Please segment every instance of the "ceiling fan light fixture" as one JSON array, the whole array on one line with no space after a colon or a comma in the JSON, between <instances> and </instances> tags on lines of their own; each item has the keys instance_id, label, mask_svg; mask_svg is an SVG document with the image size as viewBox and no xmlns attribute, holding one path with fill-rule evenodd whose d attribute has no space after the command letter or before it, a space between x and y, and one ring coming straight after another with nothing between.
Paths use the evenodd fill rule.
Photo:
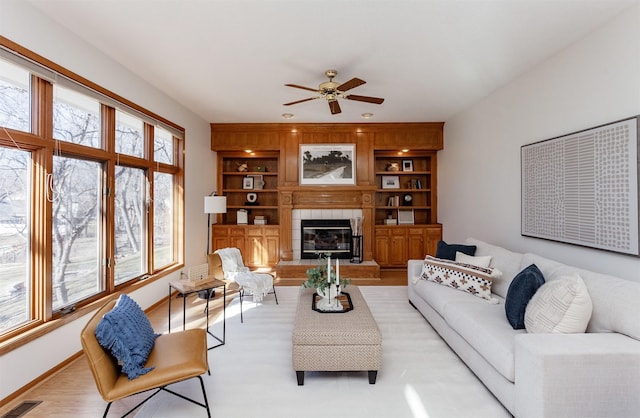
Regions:
<instances>
[{"instance_id":1,"label":"ceiling fan light fixture","mask_svg":"<svg viewBox=\"0 0 640 418\"><path fill-rule=\"evenodd\" d=\"M283 113L281 116L285 119L290 119L294 117L294 114L290 113Z\"/></svg>"},{"instance_id":2,"label":"ceiling fan light fixture","mask_svg":"<svg viewBox=\"0 0 640 418\"><path fill-rule=\"evenodd\" d=\"M373 117L373 113L367 112L363 113L361 115L362 118L369 119Z\"/></svg>"},{"instance_id":3,"label":"ceiling fan light fixture","mask_svg":"<svg viewBox=\"0 0 640 418\"><path fill-rule=\"evenodd\" d=\"M334 82L333 79L337 74L337 70L328 70L324 73L330 80L319 84L318 89L308 87L295 84L285 84L285 86L292 87L309 91L315 92L317 96L307 98L283 104L284 106L288 106L318 99L324 99L328 102L330 110L333 115L341 113L340 105L338 103L338 99L345 99L367 103L380 104L384 102L383 98L358 95L351 94L346 92L367 83L359 78L355 77L343 83Z\"/></svg>"}]
</instances>

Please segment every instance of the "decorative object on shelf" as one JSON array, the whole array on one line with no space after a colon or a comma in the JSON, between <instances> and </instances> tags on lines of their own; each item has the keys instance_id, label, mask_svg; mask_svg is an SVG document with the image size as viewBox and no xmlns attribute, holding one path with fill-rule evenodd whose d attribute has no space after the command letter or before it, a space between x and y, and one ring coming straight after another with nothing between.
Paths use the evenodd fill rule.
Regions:
<instances>
[{"instance_id":1,"label":"decorative object on shelf","mask_svg":"<svg viewBox=\"0 0 640 418\"><path fill-rule=\"evenodd\" d=\"M243 209L239 209L237 212L237 224L248 224L248 214L247 210Z\"/></svg>"},{"instance_id":2,"label":"decorative object on shelf","mask_svg":"<svg viewBox=\"0 0 640 418\"><path fill-rule=\"evenodd\" d=\"M395 172L399 171L400 170L400 166L398 162L388 162L385 169L386 171Z\"/></svg>"},{"instance_id":3,"label":"decorative object on shelf","mask_svg":"<svg viewBox=\"0 0 640 418\"><path fill-rule=\"evenodd\" d=\"M254 218L254 225L267 225L267 220L265 216L263 215L256 215Z\"/></svg>"},{"instance_id":4,"label":"decorative object on shelf","mask_svg":"<svg viewBox=\"0 0 640 418\"><path fill-rule=\"evenodd\" d=\"M226 196L217 196L215 191L211 195L205 196L204 201L204 213L207 213L207 250L206 254L208 255L210 250L210 243L211 223L210 218L212 214L226 213L227 209Z\"/></svg>"},{"instance_id":5,"label":"decorative object on shelf","mask_svg":"<svg viewBox=\"0 0 640 418\"><path fill-rule=\"evenodd\" d=\"M411 206L413 203L413 195L409 193L405 193L403 196L402 201L402 205L405 206Z\"/></svg>"},{"instance_id":6,"label":"decorative object on shelf","mask_svg":"<svg viewBox=\"0 0 640 418\"><path fill-rule=\"evenodd\" d=\"M402 163L402 171L406 171L411 172L413 171L413 160L403 160Z\"/></svg>"},{"instance_id":7,"label":"decorative object on shelf","mask_svg":"<svg viewBox=\"0 0 640 418\"><path fill-rule=\"evenodd\" d=\"M362 235L363 231L363 217L350 218L350 223L352 231L352 254L351 263L355 263L359 264L362 263L363 241Z\"/></svg>"},{"instance_id":8,"label":"decorative object on shelf","mask_svg":"<svg viewBox=\"0 0 640 418\"><path fill-rule=\"evenodd\" d=\"M332 265L331 253L320 253L318 260L318 265L307 270L307 279L302 285L302 287L316 289L316 294L323 298L315 306L322 311L343 311L342 305L336 301L336 297L340 295L343 288L346 288L351 281L340 277L340 263L339 259L335 259L335 271Z\"/></svg>"},{"instance_id":9,"label":"decorative object on shelf","mask_svg":"<svg viewBox=\"0 0 640 418\"><path fill-rule=\"evenodd\" d=\"M414 224L414 213L413 209L398 209L398 224Z\"/></svg>"},{"instance_id":10,"label":"decorative object on shelf","mask_svg":"<svg viewBox=\"0 0 640 418\"><path fill-rule=\"evenodd\" d=\"M382 181L381 188L384 189L395 189L400 188L400 185L399 176L382 176Z\"/></svg>"},{"instance_id":11,"label":"decorative object on shelf","mask_svg":"<svg viewBox=\"0 0 640 418\"><path fill-rule=\"evenodd\" d=\"M243 178L242 188L245 189L253 189L254 187L254 178L250 176L247 176Z\"/></svg>"},{"instance_id":12,"label":"decorative object on shelf","mask_svg":"<svg viewBox=\"0 0 640 418\"><path fill-rule=\"evenodd\" d=\"M300 145L300 185L355 185L355 144L332 144L328 145Z\"/></svg>"},{"instance_id":13,"label":"decorative object on shelf","mask_svg":"<svg viewBox=\"0 0 640 418\"><path fill-rule=\"evenodd\" d=\"M248 170L248 166L247 162L242 163L238 163L236 162L237 167L237 171L240 172L245 172Z\"/></svg>"},{"instance_id":14,"label":"decorative object on shelf","mask_svg":"<svg viewBox=\"0 0 640 418\"><path fill-rule=\"evenodd\" d=\"M266 166L261 165L257 165L259 166L254 167L254 171L257 172L265 172L267 171Z\"/></svg>"},{"instance_id":15,"label":"decorative object on shelf","mask_svg":"<svg viewBox=\"0 0 640 418\"><path fill-rule=\"evenodd\" d=\"M257 198L258 197L257 193L252 193L254 192L250 193L247 193L246 200L246 205L251 206L256 206L258 205Z\"/></svg>"}]
</instances>

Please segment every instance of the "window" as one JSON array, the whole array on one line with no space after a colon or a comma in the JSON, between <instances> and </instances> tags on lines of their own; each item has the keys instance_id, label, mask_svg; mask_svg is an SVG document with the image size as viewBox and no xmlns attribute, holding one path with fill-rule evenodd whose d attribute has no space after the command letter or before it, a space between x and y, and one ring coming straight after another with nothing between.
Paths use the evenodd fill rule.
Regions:
<instances>
[{"instance_id":1,"label":"window","mask_svg":"<svg viewBox=\"0 0 640 418\"><path fill-rule=\"evenodd\" d=\"M54 156L54 166L53 185L50 198L53 205L53 309L56 310L104 290L104 283L101 277L101 223L99 213L101 206L101 165L95 162L66 157Z\"/></svg>"},{"instance_id":2,"label":"window","mask_svg":"<svg viewBox=\"0 0 640 418\"><path fill-rule=\"evenodd\" d=\"M140 157L144 157L144 124L142 120L127 114L119 110L116 110L116 152L133 156Z\"/></svg>"},{"instance_id":3,"label":"window","mask_svg":"<svg viewBox=\"0 0 640 418\"><path fill-rule=\"evenodd\" d=\"M8 148L0 148L0 210L0 333L9 330L30 320L30 289L31 289L29 260L30 248L30 203L31 185L30 174L31 156L29 152Z\"/></svg>"},{"instance_id":4,"label":"window","mask_svg":"<svg viewBox=\"0 0 640 418\"><path fill-rule=\"evenodd\" d=\"M154 191L153 196L154 206L154 269L157 269L168 264L173 258L173 226L174 228L173 215L173 176L165 173L154 173Z\"/></svg>"},{"instance_id":5,"label":"window","mask_svg":"<svg viewBox=\"0 0 640 418\"><path fill-rule=\"evenodd\" d=\"M17 55L5 48L0 48L0 353L24 343L49 330L64 322L57 319L79 308L116 292L124 291L143 277L156 277L179 268L183 247L182 222L183 206L181 190L184 184L183 158L175 158L184 146L183 130L93 84L86 86L79 82L85 80L51 63L48 68L37 62L41 57L24 50L25 56Z\"/></svg>"},{"instance_id":6,"label":"window","mask_svg":"<svg viewBox=\"0 0 640 418\"><path fill-rule=\"evenodd\" d=\"M0 58L0 126L13 129L30 132L30 72Z\"/></svg>"},{"instance_id":7,"label":"window","mask_svg":"<svg viewBox=\"0 0 640 418\"><path fill-rule=\"evenodd\" d=\"M141 169L128 167L116 166L115 177L115 283L117 285L146 273L146 262L145 251L146 247L145 232L146 228L145 218L147 203L146 197L147 193L145 172Z\"/></svg>"},{"instance_id":8,"label":"window","mask_svg":"<svg viewBox=\"0 0 640 418\"><path fill-rule=\"evenodd\" d=\"M53 135L55 139L96 148L101 147L101 133L100 103L96 100L88 96L64 87L56 85L54 88L54 128Z\"/></svg>"},{"instance_id":9,"label":"window","mask_svg":"<svg viewBox=\"0 0 640 418\"><path fill-rule=\"evenodd\" d=\"M162 163L170 164L174 164L174 144L173 135L168 131L162 128L156 127L154 131L154 161Z\"/></svg>"}]
</instances>

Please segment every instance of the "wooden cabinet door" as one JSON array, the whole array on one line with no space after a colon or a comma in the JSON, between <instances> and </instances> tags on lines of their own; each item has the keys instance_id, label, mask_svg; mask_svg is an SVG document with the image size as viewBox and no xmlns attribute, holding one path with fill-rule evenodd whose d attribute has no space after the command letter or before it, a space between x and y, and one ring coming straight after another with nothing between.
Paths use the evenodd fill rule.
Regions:
<instances>
[{"instance_id":1,"label":"wooden cabinet door","mask_svg":"<svg viewBox=\"0 0 640 418\"><path fill-rule=\"evenodd\" d=\"M408 246L407 250L408 254L408 259L424 259L426 254L425 245L425 228L408 228Z\"/></svg>"},{"instance_id":2,"label":"wooden cabinet door","mask_svg":"<svg viewBox=\"0 0 640 418\"><path fill-rule=\"evenodd\" d=\"M279 227L274 226L272 227L264 227L264 234L263 247L264 245L263 259L264 265L269 266L275 268L280 259L280 253L279 255L280 246L279 231Z\"/></svg>"},{"instance_id":3,"label":"wooden cabinet door","mask_svg":"<svg viewBox=\"0 0 640 418\"><path fill-rule=\"evenodd\" d=\"M374 258L380 266L384 266L389 265L389 232L388 228L375 228L375 245Z\"/></svg>"},{"instance_id":4,"label":"wooden cabinet door","mask_svg":"<svg viewBox=\"0 0 640 418\"><path fill-rule=\"evenodd\" d=\"M245 264L250 267L263 266L263 261L262 253L263 251L263 232L261 227L246 227L247 234L245 243L246 247L246 251L243 255Z\"/></svg>"},{"instance_id":5,"label":"wooden cabinet door","mask_svg":"<svg viewBox=\"0 0 640 418\"><path fill-rule=\"evenodd\" d=\"M407 258L407 237L406 230L404 228L396 230L392 230L390 239L389 262L390 266L399 267L406 266Z\"/></svg>"}]
</instances>

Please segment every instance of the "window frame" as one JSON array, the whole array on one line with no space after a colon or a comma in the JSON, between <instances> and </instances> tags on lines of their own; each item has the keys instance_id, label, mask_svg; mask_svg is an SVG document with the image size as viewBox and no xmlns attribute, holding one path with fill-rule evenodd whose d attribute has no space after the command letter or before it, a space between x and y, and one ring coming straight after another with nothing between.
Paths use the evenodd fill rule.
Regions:
<instances>
[{"instance_id":1,"label":"window frame","mask_svg":"<svg viewBox=\"0 0 640 418\"><path fill-rule=\"evenodd\" d=\"M8 54L17 54L14 63L31 71L31 133L0 127L0 146L27 150L32 153L31 238L30 268L31 272L31 318L20 325L0 334L0 355L10 351L80 317L117 293L132 292L184 267L184 129L173 123L6 39L0 35L0 51L5 58ZM52 310L52 254L50 250L52 246L52 205L46 198L47 173L53 173L53 155L58 153L68 157L86 159L102 163L105 188L102 201L101 253L104 257L101 279L104 283L104 290L73 304L73 309ZM117 164L142 169L151 187L155 171L173 175L173 206L172 210L173 258L171 264L153 270L153 202L148 208L146 219L146 272L116 285L114 276L115 236L115 168ZM74 86L82 92L101 99L101 148L95 148L53 139L53 82L61 82L63 87ZM137 157L115 153L115 109L143 119L145 156ZM154 126L159 126L173 134L173 164L154 162Z\"/></svg>"}]
</instances>

